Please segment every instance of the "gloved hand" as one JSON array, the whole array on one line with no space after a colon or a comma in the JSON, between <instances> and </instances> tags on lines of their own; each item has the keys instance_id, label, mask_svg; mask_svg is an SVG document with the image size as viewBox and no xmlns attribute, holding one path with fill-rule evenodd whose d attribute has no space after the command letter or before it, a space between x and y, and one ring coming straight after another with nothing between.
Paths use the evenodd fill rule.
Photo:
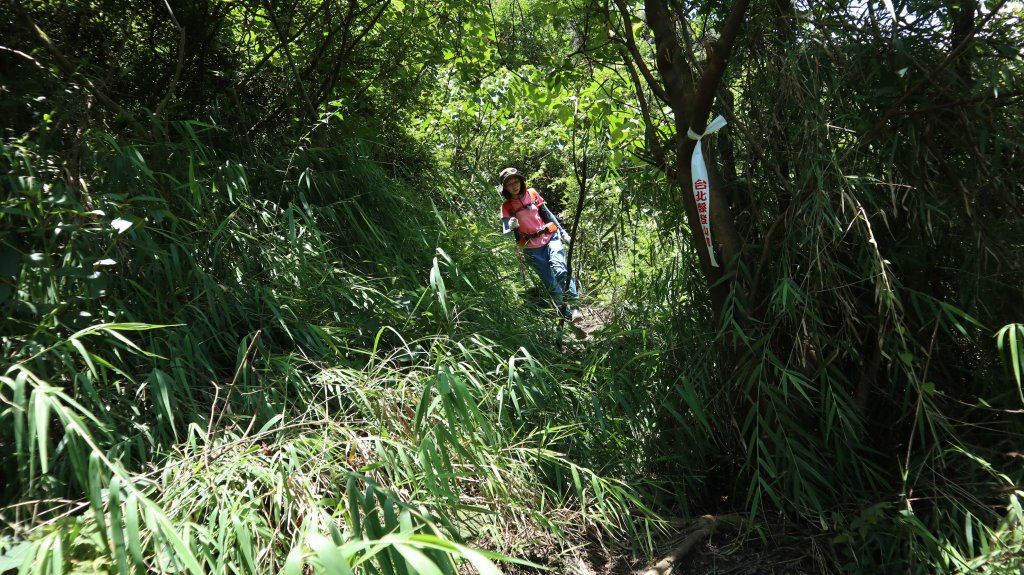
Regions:
<instances>
[{"instance_id":1,"label":"gloved hand","mask_svg":"<svg viewBox=\"0 0 1024 575\"><path fill-rule=\"evenodd\" d=\"M508 227L511 229L515 229L519 228L520 225L518 219L515 217L510 217L508 223Z\"/></svg>"},{"instance_id":2,"label":"gloved hand","mask_svg":"<svg viewBox=\"0 0 1024 575\"><path fill-rule=\"evenodd\" d=\"M567 232L563 234L565 235L564 236L563 240L566 245L571 244L572 240L572 238Z\"/></svg>"}]
</instances>

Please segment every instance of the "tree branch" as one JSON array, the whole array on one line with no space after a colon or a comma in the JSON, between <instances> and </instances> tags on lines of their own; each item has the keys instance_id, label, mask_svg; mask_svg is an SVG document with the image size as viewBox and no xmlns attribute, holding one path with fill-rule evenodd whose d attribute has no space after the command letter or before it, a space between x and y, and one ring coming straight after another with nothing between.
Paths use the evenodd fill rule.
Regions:
<instances>
[{"instance_id":1,"label":"tree branch","mask_svg":"<svg viewBox=\"0 0 1024 575\"><path fill-rule=\"evenodd\" d=\"M707 118L710 113L715 96L724 75L726 67L747 8L750 0L737 0L733 6L725 25L721 36L717 42L709 45L709 51L706 68L700 80L692 111L690 126L698 134L703 132L707 125ZM687 139L688 144L684 145L691 153L693 148L692 140Z\"/></svg>"},{"instance_id":2,"label":"tree branch","mask_svg":"<svg viewBox=\"0 0 1024 575\"><path fill-rule=\"evenodd\" d=\"M625 44L637 68L638 68L654 94L664 103L668 103L668 96L651 71L647 66L644 58L640 52L636 43L631 24L632 19L624 0L615 0L615 3L620 13L623 20L623 35L625 39ZM607 19L611 23L610 13Z\"/></svg>"},{"instance_id":3,"label":"tree branch","mask_svg":"<svg viewBox=\"0 0 1024 575\"><path fill-rule=\"evenodd\" d=\"M648 103L643 91L643 86L632 64L624 55L623 58L632 81L634 85L638 102L645 125L645 130L651 144L651 151L654 157L657 167L667 174L670 172L666 154L657 129L650 114Z\"/></svg>"},{"instance_id":4,"label":"tree branch","mask_svg":"<svg viewBox=\"0 0 1024 575\"><path fill-rule=\"evenodd\" d=\"M40 70L45 70L45 67L37 60L30 55L15 49L10 48L5 46L0 46L0 51L9 52L28 60Z\"/></svg>"},{"instance_id":5,"label":"tree branch","mask_svg":"<svg viewBox=\"0 0 1024 575\"><path fill-rule=\"evenodd\" d=\"M284 46L286 42L290 43L291 39L285 38L284 42L279 41L279 43L266 53L260 60L246 75L241 81L237 83L237 87L242 88L252 80L280 48ZM300 27L296 33L296 37L301 36L305 31L316 19L320 12L329 2L329 0L325 0L314 14Z\"/></svg>"},{"instance_id":6,"label":"tree branch","mask_svg":"<svg viewBox=\"0 0 1024 575\"><path fill-rule=\"evenodd\" d=\"M940 110L963 107L971 104L990 103L994 106L1003 106L1012 104L1024 96L1024 92L1013 91L1011 92L1005 92L997 95L989 94L972 98L959 100L942 104L907 110L899 113L910 116L908 115L924 114Z\"/></svg>"},{"instance_id":7,"label":"tree branch","mask_svg":"<svg viewBox=\"0 0 1024 575\"><path fill-rule=\"evenodd\" d=\"M570 235L573 240L569 242L566 263L567 273L565 283L563 287L563 298L568 292L573 279L573 258L578 230L588 190L587 182L589 177L588 168L588 161L589 157L587 147L590 135L589 124L583 123L584 137L581 144L578 135L580 120L574 113L571 148L573 171L579 190L579 195ZM560 328L567 321L563 315L559 323ZM558 343L561 345L561 335ZM578 150L582 147L582 153ZM588 122L584 118L583 122Z\"/></svg>"},{"instance_id":8,"label":"tree branch","mask_svg":"<svg viewBox=\"0 0 1024 575\"><path fill-rule=\"evenodd\" d=\"M327 51L336 34L341 30L342 36L338 43L340 47L333 59L334 64L330 72L318 88L317 92L319 101L325 101L336 83L343 65L347 60L349 55L348 44L349 33L356 15L357 0L349 0L348 8L340 24L330 30L320 50L311 59L310 65L304 73L309 74L319 59L321 54Z\"/></svg>"},{"instance_id":9,"label":"tree branch","mask_svg":"<svg viewBox=\"0 0 1024 575\"><path fill-rule=\"evenodd\" d=\"M274 14L274 9L272 4L269 0L265 0L264 4L272 26L277 34L281 43L296 82L311 114L311 118L316 118L317 114L317 108L313 105L303 82L300 76L289 48L290 42L287 41L284 31L279 25Z\"/></svg>"},{"instance_id":10,"label":"tree branch","mask_svg":"<svg viewBox=\"0 0 1024 575\"><path fill-rule=\"evenodd\" d=\"M128 111L108 96L85 75L77 71L77 69L59 49L48 36L34 21L18 0L9 0L13 12L19 16L27 27L34 32L37 38L47 49L60 69L68 76L82 81L88 91L94 95L101 103L119 115L127 119L134 129L144 131L135 117Z\"/></svg>"},{"instance_id":11,"label":"tree branch","mask_svg":"<svg viewBox=\"0 0 1024 575\"><path fill-rule=\"evenodd\" d=\"M385 0L380 3L380 9L372 16L371 20L367 23L362 32L353 37L349 41L348 37L349 25L346 25L345 33L342 40L340 54L330 76L325 81L318 89L318 94L321 101L326 100L337 82L340 72L341 64L347 60L340 57L344 55L347 57L370 31L371 31L390 5L390 0ZM366 11L370 11L371 7L367 6Z\"/></svg>"},{"instance_id":12,"label":"tree branch","mask_svg":"<svg viewBox=\"0 0 1024 575\"><path fill-rule=\"evenodd\" d=\"M692 109L694 80L690 69L686 63L677 39L673 24L673 18L663 0L646 0L645 4L648 24L654 33L658 69L664 81L667 100L677 114L683 114ZM677 117L677 126L686 120Z\"/></svg>"},{"instance_id":13,"label":"tree branch","mask_svg":"<svg viewBox=\"0 0 1024 575\"><path fill-rule=\"evenodd\" d=\"M186 45L186 30L181 26L174 13L170 5L168 0L163 0L173 22L179 31L179 35L178 58L175 70L166 93L155 109L154 114L160 116L173 94L180 79L181 73L183 68Z\"/></svg>"},{"instance_id":14,"label":"tree branch","mask_svg":"<svg viewBox=\"0 0 1024 575\"><path fill-rule=\"evenodd\" d=\"M970 40L988 24L1003 7L1008 0L1001 0L986 16L982 21L973 26L959 44L944 58L942 62L907 90L882 116L858 141L857 145L847 149L851 152L871 139L883 128L888 121L899 113L899 109L913 94L926 85L934 82L933 77L947 66L958 59L971 44Z\"/></svg>"}]
</instances>

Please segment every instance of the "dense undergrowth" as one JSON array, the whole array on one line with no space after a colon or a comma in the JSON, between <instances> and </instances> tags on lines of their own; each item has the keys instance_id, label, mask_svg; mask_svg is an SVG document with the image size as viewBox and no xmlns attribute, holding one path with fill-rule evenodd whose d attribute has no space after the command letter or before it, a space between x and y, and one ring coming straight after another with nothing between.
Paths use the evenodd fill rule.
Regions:
<instances>
[{"instance_id":1,"label":"dense undergrowth","mask_svg":"<svg viewBox=\"0 0 1024 575\"><path fill-rule=\"evenodd\" d=\"M748 535L764 544L797 540L823 572L1016 573L1022 566L1022 280L1020 19L992 17L962 4L976 46L964 63L945 50L950 30L916 23L894 44L869 29L877 20L851 30L846 3L820 3L788 35L773 33L781 21L752 12L718 105L733 118L714 145L744 246L723 280L731 290L716 317L676 189L650 162L654 134L672 138L671 114L626 105L646 92L618 61L614 39L644 30L636 10L603 13L587 3L377 3L195 2L157 7L141 2L4 4L0 64L0 131L0 572L434 573L567 570L565 558L589 542L642 560L677 533L671 518L740 513ZM534 277L522 270L510 243L496 234L493 172L509 163L520 167L576 234L573 251L585 306L604 325L584 344L573 339L526 293ZM949 23L956 14L916 1L912 9ZM653 63L652 44L636 51ZM35 32L34 16L52 35Z\"/></svg>"},{"instance_id":2,"label":"dense undergrowth","mask_svg":"<svg viewBox=\"0 0 1024 575\"><path fill-rule=\"evenodd\" d=\"M443 195L428 194L382 169L371 141L295 150L277 159L229 156L205 143L217 127L184 122L154 125L168 137L158 144L124 143L100 132L81 141L82 174L69 180L60 159L28 143L5 142L5 234L3 419L4 474L5 567L57 573L67 570L301 572L304 561L326 572L346 571L345 560L372 572L453 572L452 556L493 571L482 555L459 544L467 539L513 555L523 555L528 544L595 525L648 542L659 522L623 480L638 472L608 439L631 428L629 421L601 412L591 389L611 374L628 380L629 364L613 369L607 357L591 358L589 379L547 346L556 336L552 323L521 324L516 303L491 296L493 289L516 289L498 273L497 241L473 231L471 217L450 215Z\"/></svg>"},{"instance_id":3,"label":"dense undergrowth","mask_svg":"<svg viewBox=\"0 0 1024 575\"><path fill-rule=\"evenodd\" d=\"M751 411L741 423L727 413L729 388L761 390L761 408L774 417L793 417L770 407L810 401L807 376L765 353L759 368L788 372L787 386L772 391L743 378L713 393L713 348L678 337L677 325L655 305L680 286L651 281L642 264L617 294L599 344L560 354L554 321L524 321L524 302L495 292L521 293L512 254L448 193L457 183L424 188L418 181L444 182L444 175L409 177L378 142L357 139L296 148L281 158L230 155L207 144L220 128L195 122L153 123L164 140L139 145L98 132L82 139L79 177L69 179L66 162L29 140L5 143L4 263L3 392L3 475L4 567L31 572L101 571L303 572L303 564L322 572L454 572L461 561L490 573L497 558L476 547L550 563L594 527L641 554L650 552L668 525L657 514L734 510L723 500L737 488L720 471L738 466L761 482L751 487L753 527L767 535L773 510L810 501L798 514L817 514L838 555L817 558L820 565L894 565L904 553L918 562L994 570L1016 568L1021 510L1014 479L984 459L975 446L986 430L957 430L950 409L933 389L919 394L922 442L947 445L939 456L957 483L936 476L925 484L935 502L905 494L906 506L833 493L821 462L876 487L893 473L836 445L834 456L768 449L736 454L724 428L770 425L759 438L798 429ZM796 450L867 436L839 404L832 425L789 445ZM971 334L971 318L952 306L930 303L953 328ZM1020 357L1020 327L1003 330L999 345ZM788 479L767 467L805 461L802 477ZM681 349L662 349L669 340L686 350L683 375L668 373ZM803 297L795 286L781 282L774 300ZM945 520L963 526L963 539L946 539ZM978 516L1005 497L1006 515ZM911 549L877 543L887 537ZM847 500L847 514L829 500Z\"/></svg>"}]
</instances>

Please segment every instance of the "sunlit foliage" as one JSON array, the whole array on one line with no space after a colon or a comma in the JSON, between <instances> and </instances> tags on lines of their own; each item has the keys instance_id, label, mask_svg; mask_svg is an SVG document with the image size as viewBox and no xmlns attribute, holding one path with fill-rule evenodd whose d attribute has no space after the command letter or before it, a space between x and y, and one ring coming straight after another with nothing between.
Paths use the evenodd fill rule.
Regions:
<instances>
[{"instance_id":1,"label":"sunlit foliage","mask_svg":"<svg viewBox=\"0 0 1024 575\"><path fill-rule=\"evenodd\" d=\"M700 122L691 99L673 97L668 75L690 76L694 95L739 2L367 1L12 2L0 7L0 173L5 191L0 201L0 571L440 573L529 569L522 558L565 570L561 555L597 537L643 558L673 534L665 517L741 512L751 534L768 539L780 523L825 551L813 559L825 572L1013 572L1021 566L1022 340L1022 129L1020 8L1008 3L753 3L744 9L710 112L730 119L709 147L728 245L724 267L710 270L693 233L685 169L686 123ZM534 297L512 243L496 234L496 171L517 165L575 234L571 253L586 307L600 328L582 343L563 332ZM667 68L657 47L676 49Z\"/></svg>"}]
</instances>

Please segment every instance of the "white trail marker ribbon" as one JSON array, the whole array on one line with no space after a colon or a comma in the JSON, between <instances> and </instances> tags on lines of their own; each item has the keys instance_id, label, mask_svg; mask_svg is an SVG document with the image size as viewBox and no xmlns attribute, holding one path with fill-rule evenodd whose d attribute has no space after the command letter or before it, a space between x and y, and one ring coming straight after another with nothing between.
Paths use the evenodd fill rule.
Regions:
<instances>
[{"instance_id":1,"label":"white trail marker ribbon","mask_svg":"<svg viewBox=\"0 0 1024 575\"><path fill-rule=\"evenodd\" d=\"M715 258L710 229L710 214L711 196L707 169L702 152L701 139L705 136L715 133L727 124L726 119L720 115L710 123L702 134L695 133L692 128L688 130L688 137L696 142L691 158L691 169L692 189L711 264L714 267L720 267Z\"/></svg>"}]
</instances>

